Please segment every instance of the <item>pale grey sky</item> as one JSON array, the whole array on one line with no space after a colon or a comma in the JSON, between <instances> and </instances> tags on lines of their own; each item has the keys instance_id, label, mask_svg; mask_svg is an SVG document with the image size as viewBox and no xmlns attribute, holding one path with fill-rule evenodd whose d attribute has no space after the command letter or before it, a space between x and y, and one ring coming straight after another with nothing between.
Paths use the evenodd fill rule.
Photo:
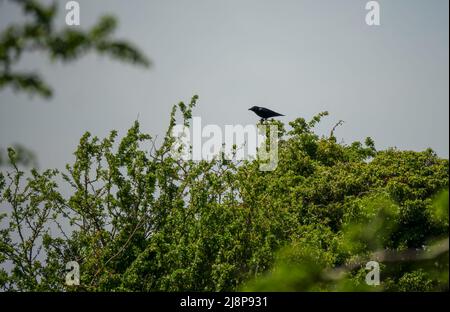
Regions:
<instances>
[{"instance_id":1,"label":"pale grey sky","mask_svg":"<svg viewBox=\"0 0 450 312\"><path fill-rule=\"evenodd\" d=\"M86 28L95 23L101 14L110 13L118 17L120 25L115 37L128 39L140 47L154 62L154 66L147 70L116 62L99 56L89 55L69 65L52 64L42 55L30 55L21 62L21 68L38 70L53 87L56 95L49 101L8 90L0 91L0 147L18 142L36 151L41 168L61 168L69 161L81 135L87 130L101 137L116 128L122 136L138 115L144 132L163 135L167 126L171 106L181 100L188 101L193 94L199 94L200 100L194 115L201 116L204 123L221 125L254 123L258 120L248 108L254 105L265 106L285 114L281 119L285 122L301 117L309 118L320 111L328 110L331 114L318 130L327 134L334 123L343 118L346 123L335 132L338 137L348 143L371 136L379 149L397 145L399 149L422 150L431 146L440 156L448 158L449 152L449 7L448 0L411 0L381 1L381 26L371 28L365 24L365 0L250 0L161 0L157 1L141 0L81 0L81 27ZM21 16L15 5L0 0L0 29ZM64 1L60 1L59 25L64 23Z\"/></svg>"}]
</instances>

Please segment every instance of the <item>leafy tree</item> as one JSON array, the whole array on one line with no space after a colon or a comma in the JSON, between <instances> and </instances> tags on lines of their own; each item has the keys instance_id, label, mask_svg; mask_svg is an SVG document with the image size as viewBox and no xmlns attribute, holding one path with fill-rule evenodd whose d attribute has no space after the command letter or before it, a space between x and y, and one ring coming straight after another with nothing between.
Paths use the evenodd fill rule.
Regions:
<instances>
[{"instance_id":1,"label":"leafy tree","mask_svg":"<svg viewBox=\"0 0 450 312\"><path fill-rule=\"evenodd\" d=\"M371 138L350 144L337 143L333 130L329 136L318 136L313 129L327 113L318 114L310 121L299 118L291 122L288 131L280 121L266 121L279 127L279 164L273 172L259 171L259 159L239 162L221 157L198 162L176 158L172 148L175 141L171 131L177 122L189 125L198 97L194 96L188 105L182 102L173 107L166 136L158 147L153 136L141 133L137 121L120 141L115 130L102 140L86 132L75 152L75 160L64 172L32 170L29 178L15 165L16 155L13 149L8 150L12 169L0 174L0 199L2 207L8 207L2 215L0 238L0 262L11 266L0 271L0 287L4 290L101 291L170 291L193 290L201 291L248 290L384 290L389 291L448 290L448 190L435 200L438 193L448 189L448 160L439 158L432 150L417 152L392 149L377 151ZM365 285L365 262L376 259L381 263L382 281L379 287ZM76 260L80 264L81 282L79 286L64 285L65 263ZM72 189L68 195L61 194L58 176Z\"/></svg>"}]
</instances>

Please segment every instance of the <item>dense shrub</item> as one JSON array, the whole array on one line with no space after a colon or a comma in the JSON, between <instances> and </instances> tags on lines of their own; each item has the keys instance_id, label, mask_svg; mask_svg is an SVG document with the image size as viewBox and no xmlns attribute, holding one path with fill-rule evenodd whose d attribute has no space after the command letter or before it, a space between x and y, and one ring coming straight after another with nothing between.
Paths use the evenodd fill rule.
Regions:
<instances>
[{"instance_id":1,"label":"dense shrub","mask_svg":"<svg viewBox=\"0 0 450 312\"><path fill-rule=\"evenodd\" d=\"M14 149L8 150L12 168L0 174L1 227L0 236L0 288L4 290L132 291L179 290L216 291L245 289L256 290L358 290L423 291L448 289L448 191L435 200L440 191L448 189L448 160L439 158L432 150L417 152L392 149L377 151L371 138L350 144L338 143L334 135L319 137L313 128L327 113L321 113L309 121L299 118L290 123L289 132L281 122L267 121L279 125L279 164L273 172L259 171L258 160L240 162L218 159L198 162L174 158L170 152L174 139L170 135L178 111L182 114L180 122L188 125L197 99L196 95L188 105L181 103L173 108L167 134L159 147L151 136L141 133L137 121L119 142L115 131L102 140L88 133L83 136L75 153L76 160L63 171L53 170L24 172L17 166ZM379 259L381 264L381 285L376 287L365 285L365 262ZM64 285L65 263L76 260L80 264L81 282L79 286Z\"/></svg>"}]
</instances>

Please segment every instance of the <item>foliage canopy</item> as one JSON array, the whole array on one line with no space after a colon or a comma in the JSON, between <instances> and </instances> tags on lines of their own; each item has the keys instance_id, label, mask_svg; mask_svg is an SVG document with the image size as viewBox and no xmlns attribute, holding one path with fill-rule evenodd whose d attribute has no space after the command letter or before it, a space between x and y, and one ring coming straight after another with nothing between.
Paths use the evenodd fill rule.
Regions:
<instances>
[{"instance_id":1,"label":"foliage canopy","mask_svg":"<svg viewBox=\"0 0 450 312\"><path fill-rule=\"evenodd\" d=\"M181 103L173 107L168 132L158 148L153 137L140 132L138 121L134 123L123 138L118 141L116 130L102 140L86 132L75 151L75 161L62 172L54 170L23 172L16 163L16 152L9 148L10 170L0 173L0 200L3 212L0 216L0 288L4 290L45 291L163 291L286 290L318 290L423 291L448 289L448 190L448 168L448 160L439 158L431 149L419 152L390 149L378 151L372 139L350 144L338 143L333 131L328 137L314 134L314 127L327 113L318 114L310 122L300 117L289 123L289 132L279 121L267 121L279 126L279 164L273 172L261 172L257 159L240 163L219 158L199 162L174 158L170 152L174 139L170 134L180 113L180 123L189 124L197 99L195 95L188 104ZM366 261L379 260L381 264L381 286L367 286L364 281ZM64 285L65 263L76 260L80 265L82 283L78 286Z\"/></svg>"}]
</instances>

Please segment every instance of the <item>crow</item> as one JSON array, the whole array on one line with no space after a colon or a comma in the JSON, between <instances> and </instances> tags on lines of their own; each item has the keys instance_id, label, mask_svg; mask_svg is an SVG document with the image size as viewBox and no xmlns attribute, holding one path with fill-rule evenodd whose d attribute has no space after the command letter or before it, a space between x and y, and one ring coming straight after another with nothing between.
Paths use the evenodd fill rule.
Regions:
<instances>
[{"instance_id":1,"label":"crow","mask_svg":"<svg viewBox=\"0 0 450 312\"><path fill-rule=\"evenodd\" d=\"M254 106L248 109L252 111L255 113L255 114L262 118L261 121L265 120L272 117L283 116L285 115L280 114L269 109L262 107Z\"/></svg>"}]
</instances>

